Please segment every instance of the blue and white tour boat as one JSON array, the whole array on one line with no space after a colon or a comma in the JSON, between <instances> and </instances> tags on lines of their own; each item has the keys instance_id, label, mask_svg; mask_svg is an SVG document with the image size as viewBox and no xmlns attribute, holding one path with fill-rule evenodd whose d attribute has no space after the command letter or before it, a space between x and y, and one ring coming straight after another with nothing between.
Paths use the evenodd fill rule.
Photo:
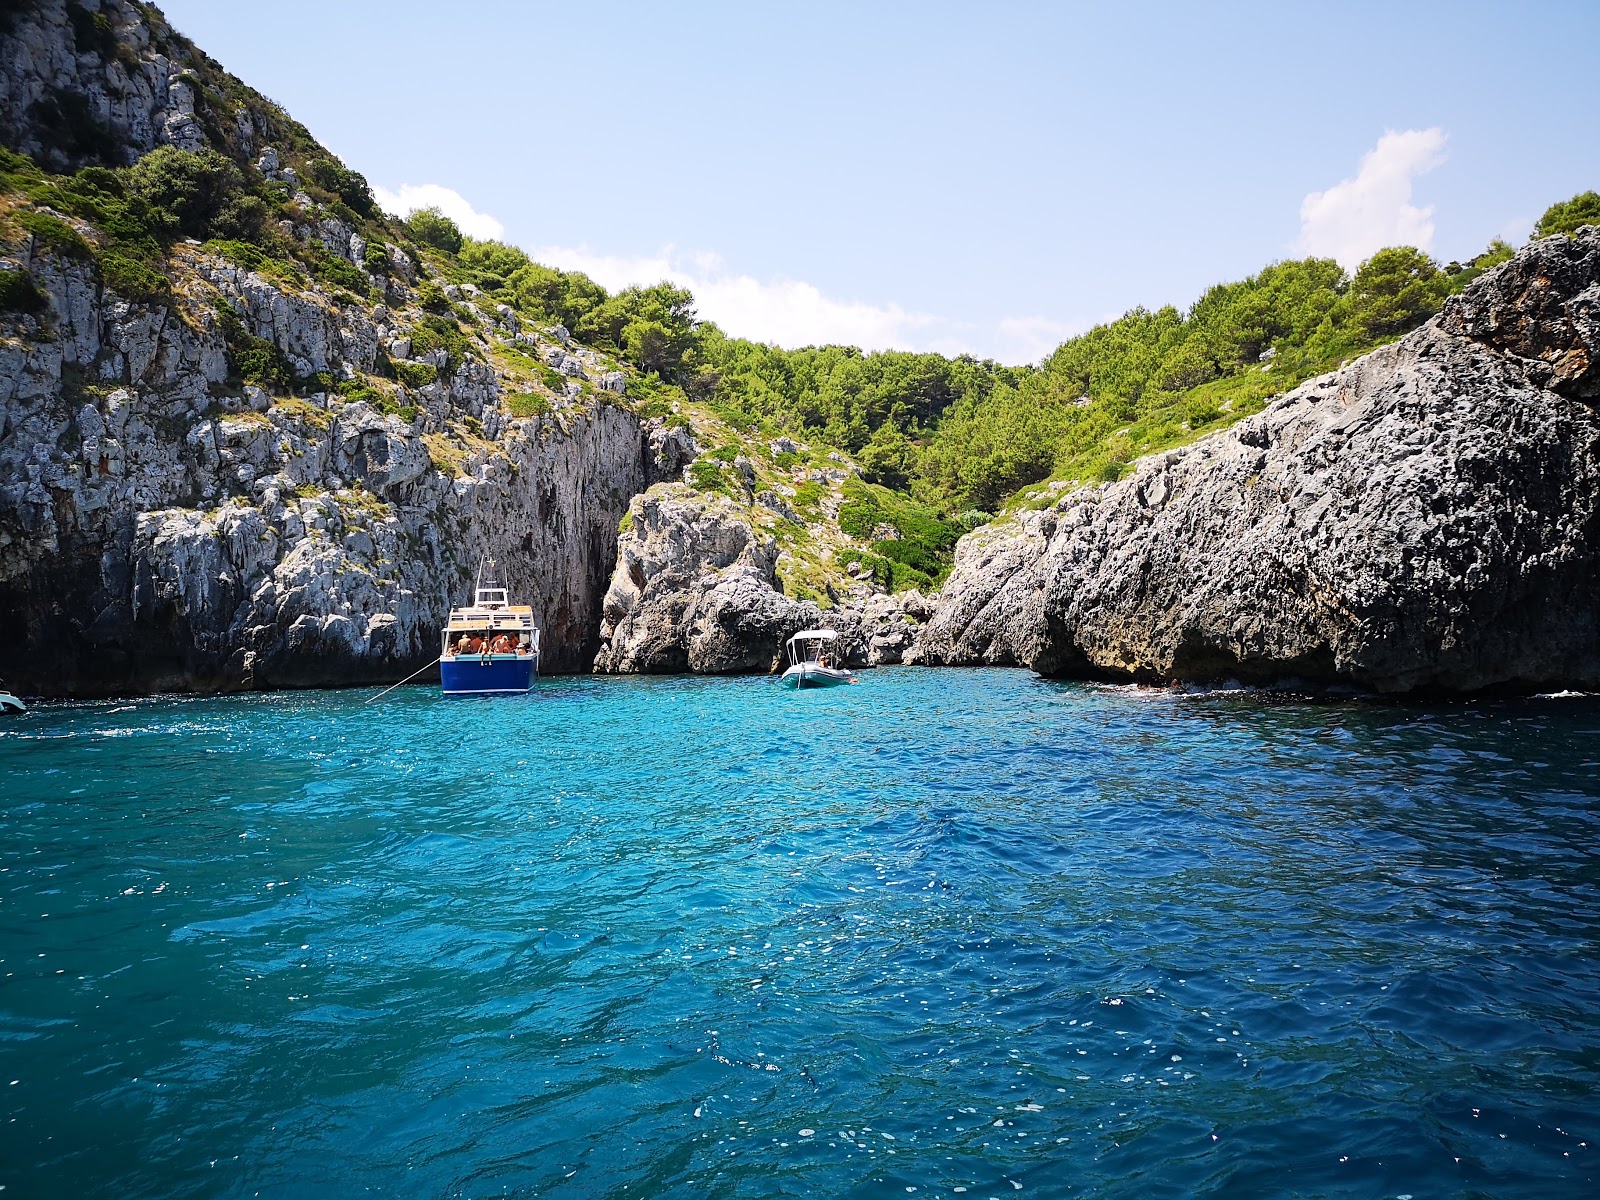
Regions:
<instances>
[{"instance_id":1,"label":"blue and white tour boat","mask_svg":"<svg viewBox=\"0 0 1600 1200\"><path fill-rule=\"evenodd\" d=\"M443 636L440 664L442 690L445 695L528 693L538 675L541 636L530 606L509 604L507 590L494 580L492 559L479 572L473 603L468 607L452 609Z\"/></svg>"}]
</instances>

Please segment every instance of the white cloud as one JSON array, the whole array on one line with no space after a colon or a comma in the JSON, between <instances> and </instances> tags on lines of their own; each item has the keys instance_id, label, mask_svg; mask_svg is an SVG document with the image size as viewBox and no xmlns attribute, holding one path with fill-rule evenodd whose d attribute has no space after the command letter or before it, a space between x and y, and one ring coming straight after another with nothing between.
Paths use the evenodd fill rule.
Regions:
<instances>
[{"instance_id":1,"label":"white cloud","mask_svg":"<svg viewBox=\"0 0 1600 1200\"><path fill-rule=\"evenodd\" d=\"M1033 362L1083 327L1041 317L1005 318L991 329L925 312L911 310L892 302L877 304L828 296L811 283L790 279L763 280L729 270L719 255L705 252L683 253L668 245L654 255L620 256L596 252L586 247L547 245L528 250L533 259L564 270L581 271L609 290L669 281L693 292L699 317L712 321L730 335L792 348L810 345L839 344L857 346L867 351L894 349L994 357L1006 363Z\"/></svg>"},{"instance_id":2,"label":"white cloud","mask_svg":"<svg viewBox=\"0 0 1600 1200\"><path fill-rule=\"evenodd\" d=\"M787 347L839 343L859 346L866 350L920 348L936 328L948 328L951 323L935 315L910 311L895 303L875 304L829 297L812 284L792 279L763 280L730 271L718 255L706 253L679 255L669 245L653 256L628 257L600 254L583 247L542 246L529 250L533 258L564 270L582 271L609 290L668 280L693 292L699 317L716 322L728 334Z\"/></svg>"},{"instance_id":3,"label":"white cloud","mask_svg":"<svg viewBox=\"0 0 1600 1200\"><path fill-rule=\"evenodd\" d=\"M526 248L534 260L565 270L583 272L610 291L667 280L692 291L699 317L715 323L730 335L792 348L808 345L845 344L868 350L904 349L956 355L970 353L1011 363L1035 361L1080 328L1042 317L1005 318L989 329L894 304L832 298L810 282L785 278L764 280L730 270L720 256L707 252L681 252L669 245L654 254L637 256L605 254L583 246L546 245ZM374 195L383 210L401 217L420 207L437 207L471 237L501 240L506 232L500 220L474 209L458 192L438 184L406 185L394 190L374 186Z\"/></svg>"},{"instance_id":4,"label":"white cloud","mask_svg":"<svg viewBox=\"0 0 1600 1200\"><path fill-rule=\"evenodd\" d=\"M1416 207L1412 202L1413 180L1444 162L1445 132L1437 127L1423 130L1387 131L1362 159L1356 175L1324 191L1307 194L1301 205L1301 233L1293 249L1304 255L1332 257L1350 271L1377 250L1394 245L1410 245L1429 251L1434 237L1433 207Z\"/></svg>"},{"instance_id":5,"label":"white cloud","mask_svg":"<svg viewBox=\"0 0 1600 1200\"><path fill-rule=\"evenodd\" d=\"M503 224L493 216L477 211L459 192L437 184L403 184L396 191L373 185L373 192L379 206L386 212L402 218L419 208L436 207L455 222L464 234L480 240L493 240L502 238L505 232Z\"/></svg>"}]
</instances>

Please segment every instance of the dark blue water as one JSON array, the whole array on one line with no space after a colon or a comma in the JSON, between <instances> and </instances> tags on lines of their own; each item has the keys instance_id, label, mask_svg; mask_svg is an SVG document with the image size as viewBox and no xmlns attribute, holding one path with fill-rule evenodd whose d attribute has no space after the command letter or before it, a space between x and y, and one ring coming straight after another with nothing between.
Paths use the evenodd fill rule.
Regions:
<instances>
[{"instance_id":1,"label":"dark blue water","mask_svg":"<svg viewBox=\"0 0 1600 1200\"><path fill-rule=\"evenodd\" d=\"M867 672L858 687L792 695L763 680L543 680L531 698L443 701L427 691L300 694L54 707L0 726L0 1186L12 1197L641 1196L1555 1197L1600 1195L1600 704L1575 699L1412 708L1142 692L1039 681L1022 672Z\"/></svg>"}]
</instances>

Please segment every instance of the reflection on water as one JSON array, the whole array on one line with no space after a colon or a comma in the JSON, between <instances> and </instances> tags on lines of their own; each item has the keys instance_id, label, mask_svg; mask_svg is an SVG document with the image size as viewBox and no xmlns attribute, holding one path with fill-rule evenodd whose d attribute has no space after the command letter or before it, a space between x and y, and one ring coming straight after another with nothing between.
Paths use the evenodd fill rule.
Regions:
<instances>
[{"instance_id":1,"label":"reflection on water","mask_svg":"<svg viewBox=\"0 0 1600 1200\"><path fill-rule=\"evenodd\" d=\"M1242 694L1200 696L1041 681L1019 671L868 672L859 687L791 695L760 679L543 680L530 698L443 702L428 691L305 694L51 707L0 726L0 1090L0 1180L10 1195L315 1196L372 1190L408 1195L722 1196L939 1194L1065 1196L1547 1196L1591 1193L1600 1117L1597 822L1600 704L1584 699L1407 707Z\"/></svg>"}]
</instances>

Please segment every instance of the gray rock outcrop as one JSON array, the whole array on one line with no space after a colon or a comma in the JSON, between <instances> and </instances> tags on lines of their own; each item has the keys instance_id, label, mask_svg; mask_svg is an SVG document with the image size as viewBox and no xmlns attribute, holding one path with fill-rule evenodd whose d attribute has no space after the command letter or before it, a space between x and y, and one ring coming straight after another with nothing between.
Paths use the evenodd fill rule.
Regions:
<instances>
[{"instance_id":1,"label":"gray rock outcrop","mask_svg":"<svg viewBox=\"0 0 1600 1200\"><path fill-rule=\"evenodd\" d=\"M196 64L190 44L172 31L154 10L122 0L35 0L5 17L5 67L0 72L0 128L7 129L6 143L53 169L73 168L87 162L128 163L161 144L194 150L207 144L208 137L196 108L193 68ZM217 131L248 155L258 132L254 116L245 107L232 114L209 114Z\"/></svg>"},{"instance_id":2,"label":"gray rock outcrop","mask_svg":"<svg viewBox=\"0 0 1600 1200\"><path fill-rule=\"evenodd\" d=\"M98 288L90 267L35 251L23 263L49 295L49 312L19 318L0 346L0 607L11 633L0 644L0 675L29 694L80 695L171 689L300 686L395 679L432 658L449 605L462 602L480 560L492 556L513 593L531 603L545 630L545 670L587 670L596 650L599 604L615 558L616 525L630 498L660 475L646 429L631 412L601 402L516 421L507 415L491 368L471 358L402 397L416 414L409 418L330 394L283 398L229 386L225 339L210 304L229 305L249 333L270 341L302 369L333 372L369 367L383 334L370 315L315 294L285 294L261 277L195 252L186 266L186 292L168 308L130 303ZM653 431L669 459L677 444Z\"/></svg>"},{"instance_id":3,"label":"gray rock outcrop","mask_svg":"<svg viewBox=\"0 0 1600 1200\"><path fill-rule=\"evenodd\" d=\"M798 603L780 594L775 583L776 545L744 520L738 506L723 496L697 494L683 485L661 485L634 499L619 538L617 564L603 602L600 648L593 667L599 673L727 673L771 670L787 637L821 618L815 605Z\"/></svg>"},{"instance_id":4,"label":"gray rock outcrop","mask_svg":"<svg viewBox=\"0 0 1600 1200\"><path fill-rule=\"evenodd\" d=\"M1050 506L964 537L936 611L906 658L932 664L1019 663L1051 675L1104 675L1162 682L1209 679L1338 681L1384 692L1600 688L1600 262L1600 228L1586 227L1575 236L1540 240L1451 299L1437 318L1400 340L1295 390L1227 431L1138 463L1131 479L1067 493Z\"/></svg>"},{"instance_id":5,"label":"gray rock outcrop","mask_svg":"<svg viewBox=\"0 0 1600 1200\"><path fill-rule=\"evenodd\" d=\"M659 484L633 501L618 541L617 565L603 603L601 646L593 667L599 673L713 673L766 672L781 668L784 643L797 631L822 625L842 634L836 648L841 660L856 667L898 663L920 623L931 615L932 603L916 592L874 596L830 610L783 595L777 576L778 544L754 526L745 507L724 496L697 492L683 484Z\"/></svg>"}]
</instances>

